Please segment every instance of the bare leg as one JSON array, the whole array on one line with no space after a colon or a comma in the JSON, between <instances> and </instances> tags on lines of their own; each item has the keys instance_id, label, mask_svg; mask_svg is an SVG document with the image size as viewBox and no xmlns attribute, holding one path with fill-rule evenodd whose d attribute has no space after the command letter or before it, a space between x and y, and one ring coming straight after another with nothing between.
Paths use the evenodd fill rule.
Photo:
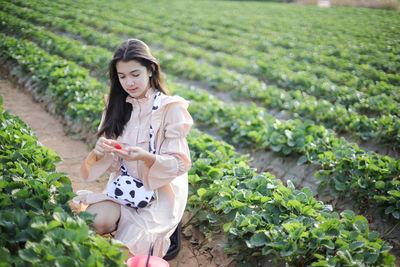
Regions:
<instances>
[{"instance_id":1,"label":"bare leg","mask_svg":"<svg viewBox=\"0 0 400 267\"><path fill-rule=\"evenodd\" d=\"M118 220L120 219L121 209L120 205L111 201L103 201L90 205L85 211L92 214L97 214L94 220L93 226L96 230L98 234L102 235L108 233L110 233L116 229Z\"/></svg>"}]
</instances>

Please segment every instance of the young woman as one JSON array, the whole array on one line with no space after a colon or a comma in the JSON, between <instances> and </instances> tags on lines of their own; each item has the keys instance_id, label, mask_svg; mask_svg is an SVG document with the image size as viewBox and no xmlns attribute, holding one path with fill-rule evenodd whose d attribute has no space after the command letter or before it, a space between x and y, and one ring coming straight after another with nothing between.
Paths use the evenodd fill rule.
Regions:
<instances>
[{"instance_id":1,"label":"young woman","mask_svg":"<svg viewBox=\"0 0 400 267\"><path fill-rule=\"evenodd\" d=\"M116 50L109 66L110 84L110 91L97 134L98 140L93 151L88 155L81 167L81 177L88 181L93 181L107 172L111 173L107 187L103 194L97 194L86 191L78 193L77 200L89 206L86 211L95 215L94 226L100 235L116 231L114 238L123 242L134 255L147 254L152 243L153 245L153 255L160 257L165 256L170 246L170 238L182 218L186 205L188 190L187 172L191 166L190 155L186 139L193 122L187 110L188 102L179 96L169 96L161 80L159 63L152 55L148 46L142 41L135 39L128 39ZM153 192L149 203L140 204L122 200L118 198L125 189L115 188L120 182L121 172L137 178L147 191Z\"/></svg>"}]
</instances>

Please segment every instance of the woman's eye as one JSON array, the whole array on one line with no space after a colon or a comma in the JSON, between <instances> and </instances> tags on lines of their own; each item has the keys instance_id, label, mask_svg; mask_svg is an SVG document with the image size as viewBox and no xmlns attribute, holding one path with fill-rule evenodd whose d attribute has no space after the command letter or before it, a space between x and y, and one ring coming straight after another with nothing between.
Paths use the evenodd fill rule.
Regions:
<instances>
[{"instance_id":1,"label":"woman's eye","mask_svg":"<svg viewBox=\"0 0 400 267\"><path fill-rule=\"evenodd\" d=\"M133 75L133 77L139 77L140 75L141 74L137 74Z\"/></svg>"},{"instance_id":2,"label":"woman's eye","mask_svg":"<svg viewBox=\"0 0 400 267\"><path fill-rule=\"evenodd\" d=\"M124 79L126 77L119 77L119 79Z\"/></svg>"}]
</instances>

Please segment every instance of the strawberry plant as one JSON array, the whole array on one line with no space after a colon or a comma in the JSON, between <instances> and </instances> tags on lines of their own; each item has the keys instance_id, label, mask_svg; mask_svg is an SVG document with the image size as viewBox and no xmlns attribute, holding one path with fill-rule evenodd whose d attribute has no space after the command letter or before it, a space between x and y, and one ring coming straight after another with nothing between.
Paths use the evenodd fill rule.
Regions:
<instances>
[{"instance_id":1,"label":"strawberry plant","mask_svg":"<svg viewBox=\"0 0 400 267\"><path fill-rule=\"evenodd\" d=\"M189 173L190 189L189 210L198 214L193 220L203 229L211 223L211 231L215 231L221 226L228 235L228 243L224 246L227 252L233 255L246 266L253 266L261 256L271 255L284 260L293 266L311 266L374 265L379 266L392 265L393 257L386 253L391 247L378 238L378 233L369 231L367 220L364 216L357 216L351 211L343 211L340 215L331 212L331 207L315 199L309 189L296 190L290 180L287 187L271 175L262 173L258 174L246 164L246 159L234 155L232 148L205 136L201 136L198 132L192 131L188 139L194 161L193 166ZM201 209L209 211L213 213L204 214ZM224 160L224 155L228 156L228 161Z\"/></svg>"},{"instance_id":2,"label":"strawberry plant","mask_svg":"<svg viewBox=\"0 0 400 267\"><path fill-rule=\"evenodd\" d=\"M61 160L53 151L40 145L36 136L28 126L18 118L11 115L2 108L2 101L0 96L0 169L2 173L0 180L0 266L96 266L100 265L115 266L122 266L125 257L119 247L123 247L122 243L112 240L105 239L95 234L94 230L89 227L94 217L86 213L81 213L77 216L73 215L67 202L75 195L72 191L71 182L64 174L55 172L55 163Z\"/></svg>"}]
</instances>

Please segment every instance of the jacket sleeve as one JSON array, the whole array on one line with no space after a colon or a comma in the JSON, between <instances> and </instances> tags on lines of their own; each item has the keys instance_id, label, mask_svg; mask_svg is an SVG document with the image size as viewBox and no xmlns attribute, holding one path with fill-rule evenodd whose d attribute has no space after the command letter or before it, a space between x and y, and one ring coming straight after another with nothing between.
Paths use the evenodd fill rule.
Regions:
<instances>
[{"instance_id":1,"label":"jacket sleeve","mask_svg":"<svg viewBox=\"0 0 400 267\"><path fill-rule=\"evenodd\" d=\"M143 182L145 187L148 189L156 189L170 183L175 178L187 172L191 166L190 154L186 138L193 123L192 118L184 105L180 103L172 103L167 106L164 124L164 138L161 144L154 163L150 168L144 168Z\"/></svg>"},{"instance_id":2,"label":"jacket sleeve","mask_svg":"<svg viewBox=\"0 0 400 267\"><path fill-rule=\"evenodd\" d=\"M93 181L97 179L106 173L116 171L120 168L121 163L118 157L108 154L105 155L102 159L98 160L96 159L96 155L92 150L82 164L80 170L81 179L87 181Z\"/></svg>"}]
</instances>

